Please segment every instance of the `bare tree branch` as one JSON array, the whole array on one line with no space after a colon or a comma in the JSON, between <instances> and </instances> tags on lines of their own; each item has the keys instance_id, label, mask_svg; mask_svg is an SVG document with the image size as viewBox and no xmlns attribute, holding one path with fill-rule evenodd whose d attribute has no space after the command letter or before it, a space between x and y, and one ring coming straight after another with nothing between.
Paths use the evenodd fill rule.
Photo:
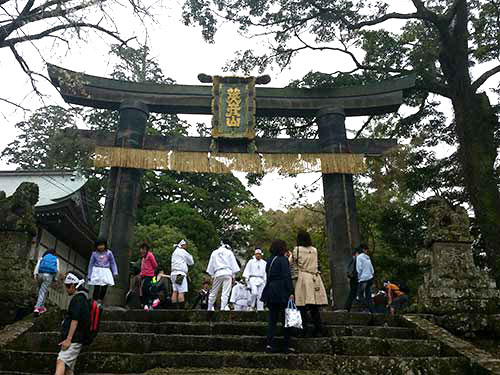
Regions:
<instances>
[{"instance_id":1,"label":"bare tree branch","mask_svg":"<svg viewBox=\"0 0 500 375\"><path fill-rule=\"evenodd\" d=\"M8 39L1 43L0 44L0 48L11 46L21 42L38 40L48 36L55 32L63 30L70 30L72 29L77 30L80 28L87 28L94 29L109 35L124 44L128 42L120 38L116 32L111 31L96 24L79 22L61 25L55 26L37 34L26 35L21 37L13 38Z\"/></svg>"},{"instance_id":2,"label":"bare tree branch","mask_svg":"<svg viewBox=\"0 0 500 375\"><path fill-rule=\"evenodd\" d=\"M307 49L321 51L327 50L331 51L340 52L345 54L349 56L354 64L356 65L356 69L352 71L361 70L367 70L383 72L403 74L410 74L414 71L406 69L396 69L378 66L373 66L362 64L356 57L353 52L349 51L345 44L343 48L324 46L311 46L306 42L295 32L295 36L304 46L294 50L298 51L305 48Z\"/></svg>"},{"instance_id":3,"label":"bare tree branch","mask_svg":"<svg viewBox=\"0 0 500 375\"><path fill-rule=\"evenodd\" d=\"M479 88L481 86L490 78L494 75L500 72L500 65L499 65L495 67L482 74L476 81L472 83L472 88L473 92L476 92Z\"/></svg>"},{"instance_id":4,"label":"bare tree branch","mask_svg":"<svg viewBox=\"0 0 500 375\"><path fill-rule=\"evenodd\" d=\"M34 0L28 0L23 9L15 19L9 24L0 28L0 42L2 42L15 30L23 26L23 23L22 18L23 18L27 15L34 4Z\"/></svg>"},{"instance_id":5,"label":"bare tree branch","mask_svg":"<svg viewBox=\"0 0 500 375\"><path fill-rule=\"evenodd\" d=\"M12 46L9 46L16 60L17 61L21 68L26 74L29 77L32 88L34 92L38 95L42 96L42 95L37 88L36 81L34 78L34 72L32 71L31 70L26 62L23 57L19 54L14 45L10 45Z\"/></svg>"},{"instance_id":6,"label":"bare tree branch","mask_svg":"<svg viewBox=\"0 0 500 375\"><path fill-rule=\"evenodd\" d=\"M49 0L37 7L32 9L31 13L34 14L39 13L45 11L52 6L55 5L61 8L63 4L65 4L70 2L73 0ZM93 5L90 1L88 5Z\"/></svg>"},{"instance_id":7,"label":"bare tree branch","mask_svg":"<svg viewBox=\"0 0 500 375\"><path fill-rule=\"evenodd\" d=\"M8 104L16 107L24 111L25 112L30 112L30 109L27 108L20 105L21 104L16 103L4 98L0 97L0 101L2 101Z\"/></svg>"},{"instance_id":8,"label":"bare tree branch","mask_svg":"<svg viewBox=\"0 0 500 375\"><path fill-rule=\"evenodd\" d=\"M356 23L355 24L351 23L345 19L343 19L344 24L346 24L349 29L354 30L360 29L367 26L374 26L385 22L389 20L400 19L408 20L411 19L417 19L421 18L418 13L411 13L407 14L397 13L389 13L380 17L373 19Z\"/></svg>"},{"instance_id":9,"label":"bare tree branch","mask_svg":"<svg viewBox=\"0 0 500 375\"><path fill-rule=\"evenodd\" d=\"M425 111L425 106L427 102L427 99L429 94L426 94L421 103L417 112L405 117L400 121L399 126L405 126L413 123L420 120Z\"/></svg>"},{"instance_id":10,"label":"bare tree branch","mask_svg":"<svg viewBox=\"0 0 500 375\"><path fill-rule=\"evenodd\" d=\"M85 9L93 4L87 3L83 3L76 6L69 8L64 9L59 7L53 10L49 11L44 11L44 10L36 12L32 12L24 17L22 21L25 22L34 22L46 19L57 17L65 17L80 10Z\"/></svg>"},{"instance_id":11,"label":"bare tree branch","mask_svg":"<svg viewBox=\"0 0 500 375\"><path fill-rule=\"evenodd\" d=\"M355 136L354 139L357 139L365 129L371 122L375 116L371 115L358 131Z\"/></svg>"}]
</instances>

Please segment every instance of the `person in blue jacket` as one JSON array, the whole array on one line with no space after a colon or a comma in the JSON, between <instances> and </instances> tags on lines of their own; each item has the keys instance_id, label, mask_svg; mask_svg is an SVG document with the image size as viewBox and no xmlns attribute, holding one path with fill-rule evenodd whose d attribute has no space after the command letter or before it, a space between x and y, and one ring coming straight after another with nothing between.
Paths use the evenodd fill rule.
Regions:
<instances>
[{"instance_id":1,"label":"person in blue jacket","mask_svg":"<svg viewBox=\"0 0 500 375\"><path fill-rule=\"evenodd\" d=\"M33 311L36 316L44 313L48 310L45 307L45 302L49 287L56 277L59 272L59 260L54 249L48 249L38 261L34 270L34 277L39 283L39 291L37 301Z\"/></svg>"},{"instance_id":2,"label":"person in blue jacket","mask_svg":"<svg viewBox=\"0 0 500 375\"><path fill-rule=\"evenodd\" d=\"M269 317L266 352L277 352L274 343L274 339L277 322L281 321L284 327L285 323L285 313L289 300L294 300L294 291L288 258L286 257L287 249L286 243L283 240L277 239L272 242L270 249L271 256L267 261L266 268L267 280L260 300L265 303L269 310ZM289 343L290 339L290 328L284 328L284 348L285 353L295 353L295 349L290 347Z\"/></svg>"}]
</instances>

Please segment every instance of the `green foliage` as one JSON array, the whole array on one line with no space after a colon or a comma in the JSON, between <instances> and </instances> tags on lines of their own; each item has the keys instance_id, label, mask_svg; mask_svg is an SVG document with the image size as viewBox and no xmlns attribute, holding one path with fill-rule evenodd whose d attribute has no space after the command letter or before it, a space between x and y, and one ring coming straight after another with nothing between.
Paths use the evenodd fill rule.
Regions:
<instances>
[{"instance_id":1,"label":"green foliage","mask_svg":"<svg viewBox=\"0 0 500 375\"><path fill-rule=\"evenodd\" d=\"M252 224L254 229L250 232L249 242L253 245L249 249L246 255L249 259L253 254L253 250L258 247L264 251L265 256L269 256L269 249L271 242L275 239L283 239L287 244L289 250L293 249L296 245L296 237L299 229L304 229L308 231L311 236L313 244L318 250L319 262L319 266L322 273L322 278L326 288L329 289L331 284L330 275L329 256L326 250L326 239L324 229L324 211L322 211L322 204L318 203L309 208L299 207L291 208L286 211L276 210L259 211L253 210L247 210L244 222Z\"/></svg>"},{"instance_id":2,"label":"green foliage","mask_svg":"<svg viewBox=\"0 0 500 375\"><path fill-rule=\"evenodd\" d=\"M63 136L62 130L66 128L71 129L77 129L77 121L80 111L73 109L68 110L58 106L49 106L38 109L28 120L17 123L15 126L19 134L16 140L8 144L0 156L8 163L18 164L21 169L55 169L62 168L81 169L86 167L85 161L89 158L89 149L85 147L76 139Z\"/></svg>"},{"instance_id":3,"label":"green foliage","mask_svg":"<svg viewBox=\"0 0 500 375\"><path fill-rule=\"evenodd\" d=\"M143 209L142 218L139 219L139 222L147 226L155 224L161 226L167 226L176 228L183 233L189 238L199 251L200 256L207 260L210 254L219 244L219 239L214 225L209 221L205 219L194 209L183 203L166 203L160 206L148 206Z\"/></svg>"},{"instance_id":4,"label":"green foliage","mask_svg":"<svg viewBox=\"0 0 500 375\"><path fill-rule=\"evenodd\" d=\"M146 172L143 181L143 193L141 197L140 208L141 213L147 206L156 207L161 206L165 203L182 203L192 208L215 227L219 236L233 241L235 248L245 247L243 229L239 215L241 209L247 206L261 207L261 205L237 178L230 174L212 174L168 172L159 173L151 172ZM212 246L211 242L204 247ZM143 214L139 213L139 219Z\"/></svg>"},{"instance_id":5,"label":"green foliage","mask_svg":"<svg viewBox=\"0 0 500 375\"><path fill-rule=\"evenodd\" d=\"M206 268L206 260L200 257L198 250L194 242L187 237L177 228L167 225L156 225L158 224L142 225L136 225L134 236L134 245L132 248L137 250L131 255L131 261L136 261L140 260L139 248L141 244L145 242L149 244L159 266L158 270L162 270L169 274L171 265L171 256L175 248L174 245L178 243L181 239L185 239L188 243L188 251L193 256L195 264L189 270L189 274L191 281L191 285L200 285L204 277L204 271Z\"/></svg>"},{"instance_id":6,"label":"green foliage","mask_svg":"<svg viewBox=\"0 0 500 375\"><path fill-rule=\"evenodd\" d=\"M379 194L365 194L359 194L357 198L358 218L363 242L367 243L371 249L370 254L375 268L377 283L380 288L382 280L400 280L409 285L412 291L416 291L422 277L422 271L416 260L416 253L424 248L424 239L425 221L422 209L419 205L410 205L387 195Z\"/></svg>"}]
</instances>

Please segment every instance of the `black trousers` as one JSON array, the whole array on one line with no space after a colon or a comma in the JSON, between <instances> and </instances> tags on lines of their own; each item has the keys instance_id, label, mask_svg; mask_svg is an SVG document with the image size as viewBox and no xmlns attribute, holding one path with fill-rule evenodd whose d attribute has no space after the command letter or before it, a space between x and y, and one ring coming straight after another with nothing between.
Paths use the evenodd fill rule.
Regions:
<instances>
[{"instance_id":1,"label":"black trousers","mask_svg":"<svg viewBox=\"0 0 500 375\"><path fill-rule=\"evenodd\" d=\"M269 312L269 316L267 338L267 345L268 345L274 348L273 342L276 331L276 327L278 322L282 323L284 330L284 343L285 349L289 347L290 337L290 328L284 328L285 322L285 310L288 304L268 304Z\"/></svg>"},{"instance_id":2,"label":"black trousers","mask_svg":"<svg viewBox=\"0 0 500 375\"><path fill-rule=\"evenodd\" d=\"M152 304L153 300L151 284L152 280L153 277L149 276L145 276L142 278L141 289L141 304L150 306Z\"/></svg>"},{"instance_id":3,"label":"black trousers","mask_svg":"<svg viewBox=\"0 0 500 375\"><path fill-rule=\"evenodd\" d=\"M94 287L93 296L93 300L103 300L105 296L107 291L108 285L98 286L100 285L95 285Z\"/></svg>"},{"instance_id":4,"label":"black trousers","mask_svg":"<svg viewBox=\"0 0 500 375\"><path fill-rule=\"evenodd\" d=\"M312 320L314 327L314 334L318 334L322 333L322 323L318 305L314 305L308 304L308 305L297 307L301 313L302 323L303 328L305 333L309 324ZM309 313L311 318L309 318Z\"/></svg>"},{"instance_id":5,"label":"black trousers","mask_svg":"<svg viewBox=\"0 0 500 375\"><path fill-rule=\"evenodd\" d=\"M351 278L350 281L350 292L346 301L345 306L345 310L350 311L351 310L353 301L355 300L358 292L358 282L357 278Z\"/></svg>"}]
</instances>

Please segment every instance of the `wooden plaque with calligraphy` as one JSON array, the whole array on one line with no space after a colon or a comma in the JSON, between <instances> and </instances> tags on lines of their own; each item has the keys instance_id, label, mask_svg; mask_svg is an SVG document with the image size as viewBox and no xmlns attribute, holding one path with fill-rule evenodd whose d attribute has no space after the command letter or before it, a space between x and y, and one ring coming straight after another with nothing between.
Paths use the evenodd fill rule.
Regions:
<instances>
[{"instance_id":1,"label":"wooden plaque with calligraphy","mask_svg":"<svg viewBox=\"0 0 500 375\"><path fill-rule=\"evenodd\" d=\"M256 106L255 93L255 77L250 77L246 78L240 77L227 77L213 76L212 101L212 137L217 138L236 138L253 140L255 137L255 110Z\"/></svg>"}]
</instances>

